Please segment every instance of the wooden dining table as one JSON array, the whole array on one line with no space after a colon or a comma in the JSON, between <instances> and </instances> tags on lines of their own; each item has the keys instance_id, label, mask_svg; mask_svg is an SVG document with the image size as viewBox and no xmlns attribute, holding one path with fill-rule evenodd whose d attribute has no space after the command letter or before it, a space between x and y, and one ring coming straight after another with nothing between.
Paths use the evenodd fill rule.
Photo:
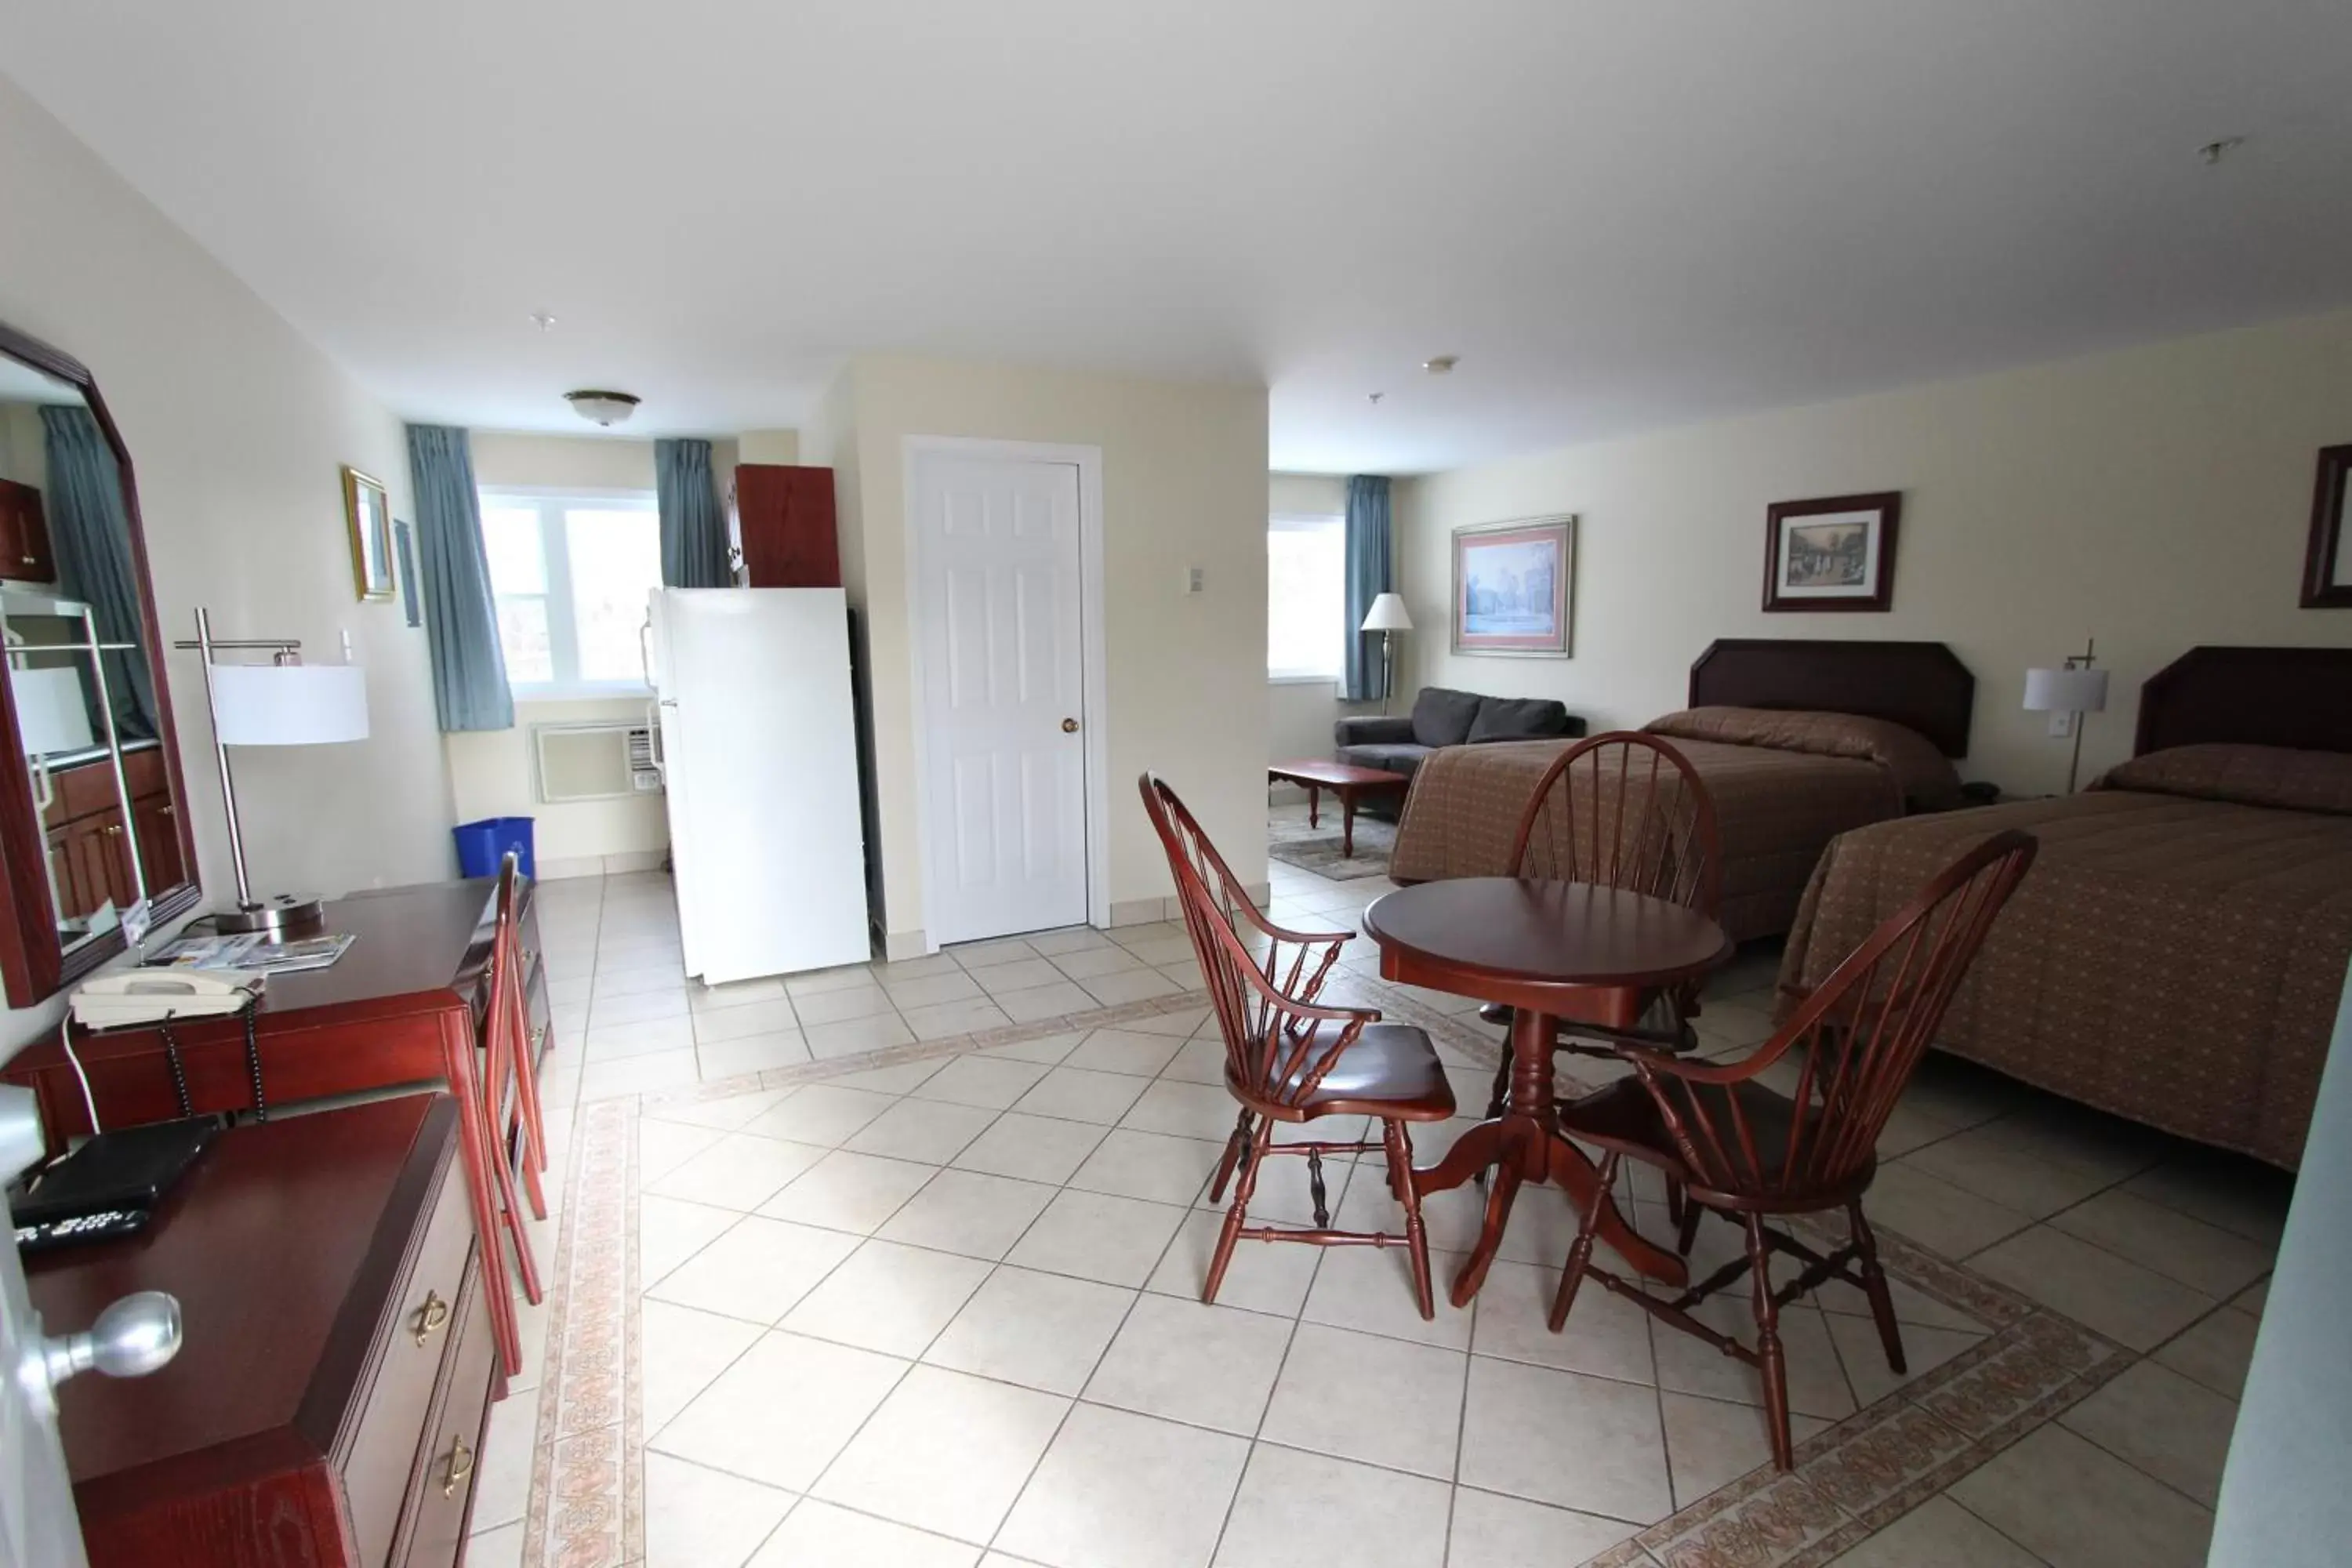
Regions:
<instances>
[{"instance_id":1,"label":"wooden dining table","mask_svg":"<svg viewBox=\"0 0 2352 1568\"><path fill-rule=\"evenodd\" d=\"M1595 1236L1640 1274L1678 1288L1688 1282L1684 1260L1635 1233L1601 1183L1596 1164L1558 1131L1554 1059L1556 1025L1566 1020L1625 1030L1636 1025L1648 996L1660 988L1703 975L1728 957L1734 944L1716 921L1683 906L1645 894L1591 884L1489 877L1434 880L1387 894L1364 910L1361 930L1379 946L1383 978L1511 1006L1511 1084L1505 1113L1465 1132L1438 1163L1413 1172L1414 1189L1423 1194L1454 1189L1484 1171L1492 1171L1483 1229L1449 1293L1455 1307L1466 1307L1485 1279L1522 1184L1549 1182L1559 1184L1581 1210L1602 1209Z\"/></svg>"}]
</instances>

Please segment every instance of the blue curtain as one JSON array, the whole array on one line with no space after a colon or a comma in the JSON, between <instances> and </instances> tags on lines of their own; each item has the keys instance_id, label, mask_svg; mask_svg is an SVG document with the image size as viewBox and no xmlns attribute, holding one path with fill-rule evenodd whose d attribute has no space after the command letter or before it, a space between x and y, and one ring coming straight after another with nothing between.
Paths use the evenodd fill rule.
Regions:
<instances>
[{"instance_id":1,"label":"blue curtain","mask_svg":"<svg viewBox=\"0 0 2352 1568\"><path fill-rule=\"evenodd\" d=\"M726 528L719 508L710 461L710 442L700 439L657 439L655 449L663 583L666 586L695 588L732 586Z\"/></svg>"},{"instance_id":2,"label":"blue curtain","mask_svg":"<svg viewBox=\"0 0 2352 1568\"><path fill-rule=\"evenodd\" d=\"M1355 476L1349 479L1345 523L1346 627L1343 698L1350 701L1380 700L1389 695L1379 634L1360 631L1376 596L1391 589L1390 479L1380 476Z\"/></svg>"},{"instance_id":3,"label":"blue curtain","mask_svg":"<svg viewBox=\"0 0 2352 1568\"><path fill-rule=\"evenodd\" d=\"M458 428L409 425L406 432L416 510L424 606L439 727L444 731L503 730L514 726L513 707L500 646L467 433Z\"/></svg>"},{"instance_id":4,"label":"blue curtain","mask_svg":"<svg viewBox=\"0 0 2352 1568\"><path fill-rule=\"evenodd\" d=\"M47 474L47 519L63 595L90 605L100 641L144 643L144 633L118 458L91 412L79 405L44 405L41 409ZM103 655L106 679L118 732L122 740L156 738L152 668L142 652L131 651Z\"/></svg>"}]
</instances>

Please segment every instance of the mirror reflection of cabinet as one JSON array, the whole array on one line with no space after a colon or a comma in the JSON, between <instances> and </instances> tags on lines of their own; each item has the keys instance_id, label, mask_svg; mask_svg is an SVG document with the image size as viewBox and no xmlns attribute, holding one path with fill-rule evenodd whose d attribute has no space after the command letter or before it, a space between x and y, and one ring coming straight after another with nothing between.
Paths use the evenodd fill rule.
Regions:
<instances>
[{"instance_id":1,"label":"mirror reflection of cabinet","mask_svg":"<svg viewBox=\"0 0 2352 1568\"><path fill-rule=\"evenodd\" d=\"M123 922L136 911L158 922L193 907L198 896L154 612L130 460L89 373L70 357L0 326L0 634L7 676L0 684L0 741L12 745L21 765L0 768L0 975L9 1005L22 1007L52 994L124 949Z\"/></svg>"}]
</instances>

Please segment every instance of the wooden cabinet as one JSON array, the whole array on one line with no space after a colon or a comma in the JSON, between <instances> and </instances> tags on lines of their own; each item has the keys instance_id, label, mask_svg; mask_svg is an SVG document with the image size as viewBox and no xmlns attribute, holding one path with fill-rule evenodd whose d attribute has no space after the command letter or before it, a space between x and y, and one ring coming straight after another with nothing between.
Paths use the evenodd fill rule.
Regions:
<instances>
[{"instance_id":1,"label":"wooden cabinet","mask_svg":"<svg viewBox=\"0 0 2352 1568\"><path fill-rule=\"evenodd\" d=\"M41 492L36 488L0 479L0 578L47 583L56 580L56 570Z\"/></svg>"},{"instance_id":2,"label":"wooden cabinet","mask_svg":"<svg viewBox=\"0 0 2352 1568\"><path fill-rule=\"evenodd\" d=\"M749 587L841 587L833 470L828 468L740 463L734 471L731 531L742 555Z\"/></svg>"},{"instance_id":3,"label":"wooden cabinet","mask_svg":"<svg viewBox=\"0 0 2352 1568\"><path fill-rule=\"evenodd\" d=\"M78 1378L60 1390L59 1422L91 1568L448 1567L464 1542L493 1381L491 1342L450 1098L417 1095L234 1129L221 1135L167 1198L143 1236L37 1255L27 1267L34 1307L52 1324L80 1325L125 1291L154 1288L179 1297L186 1327L175 1361L146 1379Z\"/></svg>"},{"instance_id":4,"label":"wooden cabinet","mask_svg":"<svg viewBox=\"0 0 2352 1568\"><path fill-rule=\"evenodd\" d=\"M43 817L60 920L79 919L110 902L125 909L140 896L132 865L134 847L150 894L184 880L173 803L161 751L151 744L123 754L123 780L131 796L127 823L111 765L104 756L50 772L51 802Z\"/></svg>"}]
</instances>

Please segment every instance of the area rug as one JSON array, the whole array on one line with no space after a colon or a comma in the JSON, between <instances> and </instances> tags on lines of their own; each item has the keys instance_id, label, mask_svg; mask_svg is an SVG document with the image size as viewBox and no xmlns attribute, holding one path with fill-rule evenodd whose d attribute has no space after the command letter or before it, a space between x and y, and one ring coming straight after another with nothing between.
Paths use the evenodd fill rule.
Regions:
<instances>
[{"instance_id":1,"label":"area rug","mask_svg":"<svg viewBox=\"0 0 2352 1568\"><path fill-rule=\"evenodd\" d=\"M1304 817L1291 813L1270 817L1268 855L1278 861L1333 880L1348 880L1386 875L1395 839L1396 825L1360 813L1354 823L1353 856L1342 856L1337 803L1326 803L1320 826L1309 827Z\"/></svg>"},{"instance_id":2,"label":"area rug","mask_svg":"<svg viewBox=\"0 0 2352 1568\"><path fill-rule=\"evenodd\" d=\"M1882 1229L1883 1261L1893 1280L1982 1332L1965 1351L1799 1443L1793 1472L1756 1468L1588 1561L1588 1568L1819 1568L2090 1394L2139 1358L2120 1345L2004 1287ZM539 1391L537 1431L520 1562L528 1568L629 1568L646 1554L643 1426L635 1279L639 1226L634 1177L640 1110L682 1100L710 1100L827 1079L894 1064L1010 1046L1042 1037L1201 1008L1197 992L774 1071L668 1094L603 1100L582 1108L552 1275L553 1309ZM1452 1053L1491 1066L1499 1055L1492 1033L1465 1017L1444 1016L1399 988L1351 973L1327 988L1328 1000L1381 1006L1390 1018L1419 1024Z\"/></svg>"}]
</instances>

